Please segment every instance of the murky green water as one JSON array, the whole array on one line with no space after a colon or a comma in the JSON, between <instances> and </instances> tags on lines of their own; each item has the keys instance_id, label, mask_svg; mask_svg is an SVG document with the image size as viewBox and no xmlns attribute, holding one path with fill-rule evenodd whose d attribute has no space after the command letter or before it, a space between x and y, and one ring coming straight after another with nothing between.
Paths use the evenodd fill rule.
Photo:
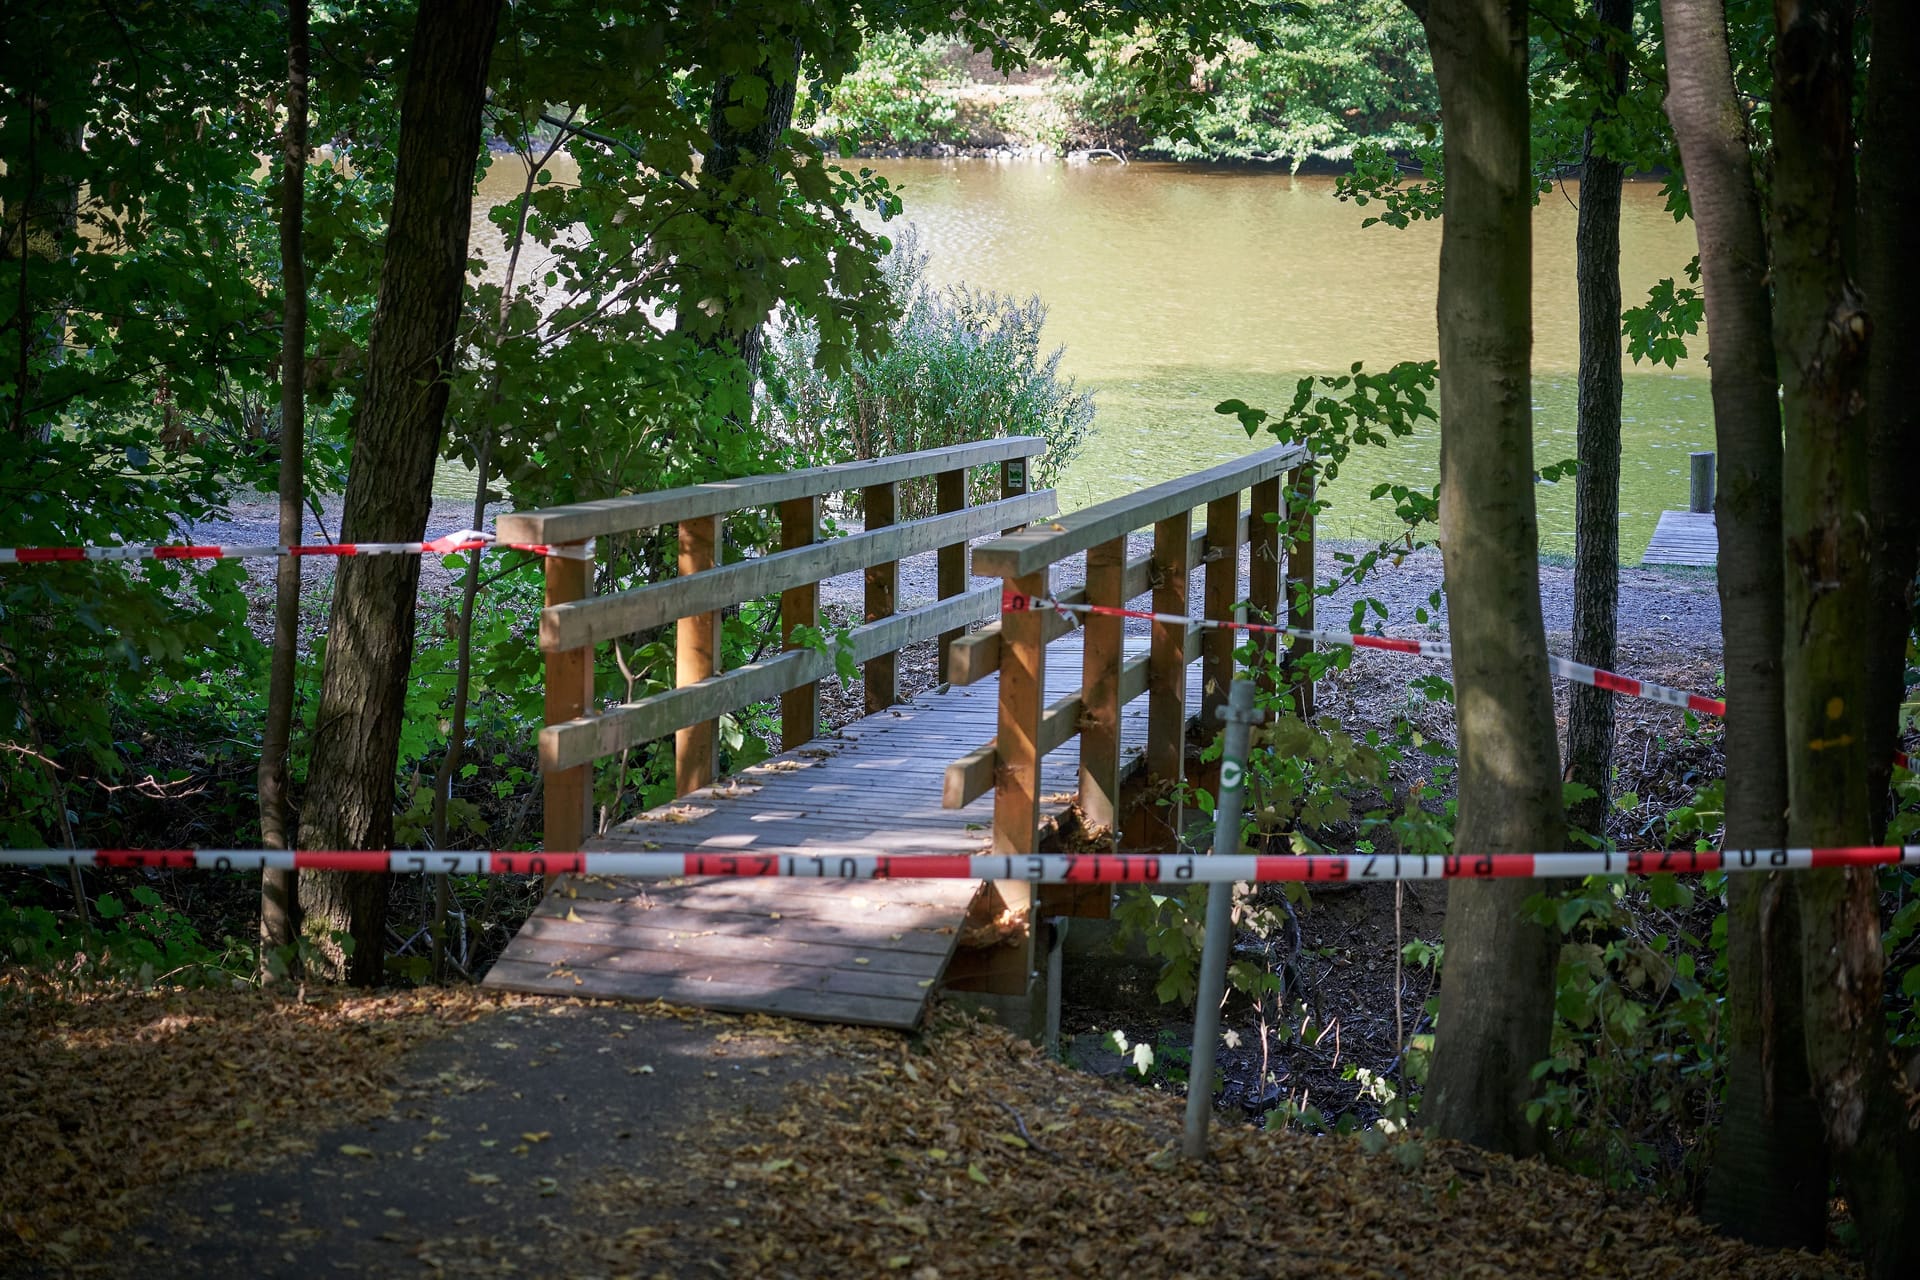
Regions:
<instances>
[{"instance_id":1,"label":"murky green water","mask_svg":"<svg viewBox=\"0 0 1920 1280\"><path fill-rule=\"evenodd\" d=\"M908 219L920 225L936 276L1021 294L1037 293L1050 307L1048 338L1067 347L1062 367L1096 391L1098 433L1061 484L1068 509L1258 448L1236 421L1212 411L1226 397L1276 408L1289 399L1298 376L1436 357L1435 280L1440 237L1438 226L1360 228L1363 212L1333 198L1331 178L1153 164L1085 167L964 161L886 161L873 166L903 188ZM1637 561L1662 509L1686 507L1689 450L1712 447L1711 413L1704 364L1696 358L1671 371L1626 365L1622 500L1622 556ZM1573 273L1577 183L1545 197L1535 220L1535 352L1536 466L1573 456L1578 328ZM1694 250L1692 227L1673 223L1653 184L1634 184L1623 200L1622 290L1632 306L1659 277L1679 275ZM1350 465L1334 489L1326 532L1334 537L1390 531L1391 513L1365 499L1374 482L1391 479L1432 485L1437 477L1438 431ZM1543 551L1572 551L1573 485L1539 487Z\"/></svg>"},{"instance_id":2,"label":"murky green water","mask_svg":"<svg viewBox=\"0 0 1920 1280\"><path fill-rule=\"evenodd\" d=\"M1044 299L1050 309L1048 340L1067 347L1063 368L1097 393L1096 435L1061 483L1063 506L1069 510L1256 449L1236 421L1212 412L1227 397L1276 408L1290 399L1298 376L1436 357L1435 282L1439 227L1361 228L1362 211L1333 198L1331 178L1143 163L1089 167L962 160L870 162L903 189L907 219L920 226L935 277ZM1686 506L1689 450L1712 447L1711 411L1704 366L1697 353L1675 371L1626 365L1621 511L1623 558L1637 561L1662 510ZM1544 197L1535 221L1535 353L1536 466L1574 455L1577 324L1573 273L1577 183ZM1323 527L1327 536L1369 536L1392 531L1391 513L1365 495L1381 479L1431 485L1437 477L1438 431L1353 462L1328 494L1335 504ZM1692 228L1672 222L1651 183L1626 190L1622 221L1622 288L1630 306L1660 277L1679 275L1694 250ZM1571 483L1537 488L1544 551L1571 552L1573 493ZM510 197L519 182L515 164L495 165L477 206ZM499 263L499 232L476 220L475 251Z\"/></svg>"}]
</instances>

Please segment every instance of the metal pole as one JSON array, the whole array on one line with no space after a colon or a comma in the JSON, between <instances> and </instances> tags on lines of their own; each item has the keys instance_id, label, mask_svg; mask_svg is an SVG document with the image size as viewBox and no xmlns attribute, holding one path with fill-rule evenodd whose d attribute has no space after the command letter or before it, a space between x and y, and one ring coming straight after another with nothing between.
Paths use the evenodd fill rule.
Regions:
<instances>
[{"instance_id":1,"label":"metal pole","mask_svg":"<svg viewBox=\"0 0 1920 1280\"><path fill-rule=\"evenodd\" d=\"M1063 952L1069 917L1057 916L1048 919L1048 955L1045 1024L1043 1046L1045 1054L1052 1059L1061 1059L1061 1012L1063 977Z\"/></svg>"},{"instance_id":2,"label":"metal pole","mask_svg":"<svg viewBox=\"0 0 1920 1280\"><path fill-rule=\"evenodd\" d=\"M1212 1107L1212 1083L1231 940L1232 884L1208 886L1203 949L1200 965L1182 1153L1189 1159L1203 1159ZM1260 718L1253 708L1255 687L1250 681L1234 679L1227 704L1220 713L1225 723L1225 739L1215 813L1214 855L1231 856L1238 851L1250 726Z\"/></svg>"}]
</instances>

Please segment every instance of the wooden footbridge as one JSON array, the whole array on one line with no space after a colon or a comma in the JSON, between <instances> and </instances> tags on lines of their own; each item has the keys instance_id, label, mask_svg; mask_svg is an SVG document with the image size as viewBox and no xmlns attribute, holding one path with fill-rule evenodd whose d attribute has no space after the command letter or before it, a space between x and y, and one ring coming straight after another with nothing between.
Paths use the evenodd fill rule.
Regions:
<instances>
[{"instance_id":1,"label":"wooden footbridge","mask_svg":"<svg viewBox=\"0 0 1920 1280\"><path fill-rule=\"evenodd\" d=\"M1022 437L503 516L501 539L550 547L539 639L546 665L546 726L540 737L547 848L830 856L1032 852L1061 839L1166 848L1180 820L1175 787L1188 773L1188 728L1224 700L1240 642L1233 633L1154 622L1149 636L1127 637L1120 617L1089 617L1083 629L1052 613L999 611L1004 591L1116 606L1147 597L1154 612L1188 616L1196 573L1205 618L1282 614L1283 583L1311 576L1311 474L1300 446L1279 446L1056 519L1056 494L1027 486L1042 440ZM969 991L1030 1026L1044 993L1035 964L1043 920L1108 913L1112 887L943 882L738 879L635 883L561 878L485 980L501 990L644 1000L894 1027L914 1026L933 990ZM821 582L849 572L864 573L864 620L836 638L862 669L866 718L821 737L818 688L836 664L819 646ZM596 821L595 765L673 735L677 800L625 820ZM596 646L674 625L674 688L609 707L596 689ZM677 528L678 578L593 596L593 539ZM717 669L722 612L778 594L783 652L729 672ZM727 777L719 776L719 717L778 698L782 754ZM762 512L778 520L780 550L723 563L723 520ZM947 683L904 703L896 698L898 651L934 640ZM938 600L900 610L899 562L923 554L936 558ZM822 500L859 493L863 531L823 540ZM1290 503L1306 536L1282 545Z\"/></svg>"}]
</instances>

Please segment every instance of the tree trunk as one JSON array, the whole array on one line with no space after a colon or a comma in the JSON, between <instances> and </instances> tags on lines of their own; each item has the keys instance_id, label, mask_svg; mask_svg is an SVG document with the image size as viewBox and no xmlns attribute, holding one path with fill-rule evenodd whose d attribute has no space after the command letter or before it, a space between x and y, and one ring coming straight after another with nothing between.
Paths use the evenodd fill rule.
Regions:
<instances>
[{"instance_id":1,"label":"tree trunk","mask_svg":"<svg viewBox=\"0 0 1920 1280\"><path fill-rule=\"evenodd\" d=\"M1723 0L1662 0L1670 86L1666 106L1682 155L1696 224L1705 303L1718 460L1716 512L1724 663L1728 693L1725 843L1734 848L1778 847L1785 842L1786 761L1781 676L1783 626L1780 545L1781 429L1767 277L1767 245L1745 118L1735 96ZM1827 1169L1824 1145L1802 1053L1802 999L1796 883L1790 874L1734 875L1728 881L1727 1101L1716 1160L1706 1188L1705 1215L1731 1234L1769 1246L1819 1248L1824 1240Z\"/></svg>"},{"instance_id":2,"label":"tree trunk","mask_svg":"<svg viewBox=\"0 0 1920 1280\"><path fill-rule=\"evenodd\" d=\"M1606 669L1615 668L1619 566L1619 492L1622 410L1620 244L1620 214L1623 164L1595 143L1596 126L1611 118L1627 86L1627 49L1633 15L1631 0L1594 0L1594 11L1606 42L1606 98L1586 136L1576 236L1579 341L1573 661ZM1610 804L1615 697L1607 691L1575 683L1570 692L1566 776L1595 793L1569 808L1570 825L1600 839Z\"/></svg>"},{"instance_id":3,"label":"tree trunk","mask_svg":"<svg viewBox=\"0 0 1920 1280\"><path fill-rule=\"evenodd\" d=\"M1867 762L1875 841L1884 838L1892 757L1896 747L1908 641L1913 628L1913 589L1920 543L1920 512L1912 502L1910 483L1920 456L1920 420L1909 387L1913 354L1920 349L1920 258L1906 242L1913 210L1920 209L1920 172L1913 165L1914 148L1920 147L1912 106L1920 92L1920 12L1914 4L1881 3L1871 10L1871 48L1861 154L1861 274L1873 323L1868 365L1868 417L1872 466L1869 485L1873 524L1871 563L1874 617L1868 656Z\"/></svg>"},{"instance_id":4,"label":"tree trunk","mask_svg":"<svg viewBox=\"0 0 1920 1280\"><path fill-rule=\"evenodd\" d=\"M1523 0L1431 0L1425 23L1442 101L1446 173L1438 302L1442 402L1441 523L1459 733L1459 810L1455 846L1464 855L1553 848L1565 832L1557 772L1558 755L1538 584L1537 530L1532 475L1530 324L1532 184L1529 169L1526 6ZM1524 1114L1535 1089L1530 1070L1548 1054L1556 951L1547 929L1525 918L1521 904L1540 887L1526 881L1456 882L1450 886L1438 1042L1422 1117L1436 1135L1522 1155L1536 1150L1539 1136Z\"/></svg>"},{"instance_id":5,"label":"tree trunk","mask_svg":"<svg viewBox=\"0 0 1920 1280\"><path fill-rule=\"evenodd\" d=\"M21 441L50 442L53 419L35 412L45 366L58 361L63 351L69 299L36 296L34 276L37 263L53 264L71 251L78 229L80 184L70 157L85 144L81 125L56 125L42 80L47 72L34 64L27 82L13 89L11 108L25 124L25 143L17 159L22 173L17 208L6 208L0 222L0 264L16 263L12 292L13 314L0 331L12 330L17 347L12 353L10 403L5 407L9 430Z\"/></svg>"},{"instance_id":6,"label":"tree trunk","mask_svg":"<svg viewBox=\"0 0 1920 1280\"><path fill-rule=\"evenodd\" d=\"M1885 460L1871 459L1865 399L1869 327L1864 299L1854 283L1852 0L1806 0L1776 6L1773 208L1775 343L1782 375L1785 436L1783 527L1787 640L1784 652L1789 781L1789 838L1795 845L1828 846L1865 844L1870 835L1868 684L1862 637L1873 622L1869 469ZM1908 1277L1920 1270L1920 1216L1911 1202L1920 1189L1920 1148L1893 1087L1882 1005L1883 959L1875 875L1867 869L1805 872L1801 884L1807 1058L1831 1148L1875 1275Z\"/></svg>"},{"instance_id":7,"label":"tree trunk","mask_svg":"<svg viewBox=\"0 0 1920 1280\"><path fill-rule=\"evenodd\" d=\"M281 363L281 418L279 484L279 541L287 546L303 541L304 374L308 302L303 253L304 184L308 144L309 0L290 0L288 7L288 118L284 137L280 247L284 294ZM267 715L257 776L263 846L270 849L289 848L288 759L299 636L301 560L283 555L276 567L275 621ZM292 958L299 931L296 872L270 869L262 873L260 981L271 985L277 975L268 960L276 951Z\"/></svg>"},{"instance_id":8,"label":"tree trunk","mask_svg":"<svg viewBox=\"0 0 1920 1280\"><path fill-rule=\"evenodd\" d=\"M798 40L791 41L790 71L771 55L753 74L767 82L765 104L757 117L737 123L727 114L744 106L731 100L736 77L725 77L714 88L709 107L709 149L702 157L698 184L714 198L707 215L727 235L726 224L733 216L766 216L773 211L756 208L761 200L778 200L777 190L766 196L748 196L752 170L770 169L769 160L790 127L795 106L802 47ZM706 281L694 280L683 287L676 310L675 330L692 333L705 347L731 350L743 361L748 389L756 380L764 346L764 316L712 315L702 305L707 299Z\"/></svg>"},{"instance_id":9,"label":"tree trunk","mask_svg":"<svg viewBox=\"0 0 1920 1280\"><path fill-rule=\"evenodd\" d=\"M499 0L422 0L402 103L394 195L340 533L346 541L409 541L421 538L430 508L434 464L440 445L466 268L471 195L488 67L499 11ZM418 556L344 557L338 569L301 837L307 849L383 848L391 841L398 744L414 635ZM387 876L308 872L300 884L308 928L335 972L363 985L379 981L383 970ZM340 932L354 941L350 957L331 944Z\"/></svg>"}]
</instances>

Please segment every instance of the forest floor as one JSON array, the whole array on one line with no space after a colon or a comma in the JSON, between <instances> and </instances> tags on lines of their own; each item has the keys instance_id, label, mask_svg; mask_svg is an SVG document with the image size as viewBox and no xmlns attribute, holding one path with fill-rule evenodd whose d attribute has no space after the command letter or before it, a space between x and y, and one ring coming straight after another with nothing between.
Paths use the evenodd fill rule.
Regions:
<instances>
[{"instance_id":1,"label":"forest floor","mask_svg":"<svg viewBox=\"0 0 1920 1280\"><path fill-rule=\"evenodd\" d=\"M944 1008L920 1037L644 1008L482 996L470 988L291 999L244 991L36 993L0 977L0 1275L713 1275L1340 1275L1848 1275L1848 1262L1740 1250L1651 1204L1563 1173L1414 1139L1348 1138L1242 1124L1285 1101L1369 1121L1378 1112L1349 1077L1355 1063L1381 1071L1418 1030L1429 977L1399 961L1404 942L1440 936L1444 885L1320 890L1299 910L1294 989L1314 1005L1313 1037L1234 1011L1214 1163L1197 1169L1173 1158L1182 1084L1164 1069L1138 1081L1104 1042L1114 1029L1179 1056L1187 1027L1177 1010L1083 994L1066 1010L1070 1068ZM1622 571L1620 671L1710 693L1719 669L1718 603L1711 572ZM1662 815L1719 772L1716 741L1663 705L1621 699L1616 807L1607 832L1623 849L1663 843ZM1402 724L1451 745L1451 711L1409 692L1409 679L1445 665L1367 652L1318 684L1320 711L1353 732ZM1413 620L1441 579L1438 554L1422 551L1321 602L1321 625L1341 631L1357 597L1381 599L1398 634L1444 633L1444 614ZM1542 605L1551 649L1569 651L1571 569L1542 562ZM271 509L264 505L195 536L273 541ZM903 696L938 684L931 644L902 654ZM856 576L827 583L822 604L843 622L858 619L861 589ZM902 565L901 608L934 597L929 558ZM858 717L862 691L825 681L821 692L830 724ZM469 523L471 508L448 502L429 525L436 535ZM443 601L453 580L429 557L422 592ZM1358 547L1321 546L1325 580ZM266 591L253 591L257 626L270 617Z\"/></svg>"},{"instance_id":2,"label":"forest floor","mask_svg":"<svg viewBox=\"0 0 1920 1280\"><path fill-rule=\"evenodd\" d=\"M1206 1164L1178 1158L1179 1103L1167 1095L1068 1069L1002 1032L941 1007L919 1036L639 1007L480 995L468 990L303 997L224 991L59 995L12 986L0 994L0 1062L5 1062L4 1124L0 1124L0 1276L262 1276L842 1277L1236 1276L1853 1276L1858 1269L1839 1257L1768 1253L1728 1242L1650 1202L1553 1169L1418 1138L1345 1138L1219 1125Z\"/></svg>"}]
</instances>

